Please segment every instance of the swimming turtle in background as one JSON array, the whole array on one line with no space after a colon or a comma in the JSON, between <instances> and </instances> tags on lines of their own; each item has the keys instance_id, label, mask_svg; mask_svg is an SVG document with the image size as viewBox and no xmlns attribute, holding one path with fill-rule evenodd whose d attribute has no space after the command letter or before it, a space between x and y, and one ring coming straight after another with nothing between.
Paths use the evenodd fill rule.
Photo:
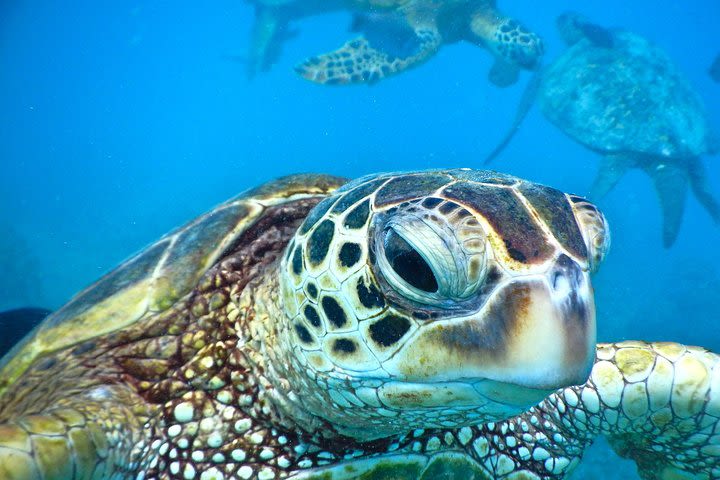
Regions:
<instances>
[{"instance_id":1,"label":"swimming turtle in background","mask_svg":"<svg viewBox=\"0 0 720 480\"><path fill-rule=\"evenodd\" d=\"M596 346L594 301L589 276L605 255L611 241L605 219L593 205L578 197L503 174L461 169L372 175L351 182L323 175L295 175L250 190L164 237L73 298L38 327L0 362L0 477L4 479L375 479L565 479L596 436L606 435L619 453L636 459L645 479L693 473L704 479L720 473L720 358L706 350L669 343L626 342Z\"/></svg>"},{"instance_id":2,"label":"swimming turtle in background","mask_svg":"<svg viewBox=\"0 0 720 480\"><path fill-rule=\"evenodd\" d=\"M295 34L289 27L291 21L309 16L340 11L354 12L351 31L362 34L335 51L310 58L296 67L297 72L306 79L323 84L353 84L372 83L420 64L436 53L442 45L465 40L489 50L496 57L488 78L499 87L515 83L521 69L534 69L540 62L544 47L540 38L515 19L505 16L496 9L494 0L250 0L256 9L256 18L247 62L249 76L260 70L267 70L277 58L281 43Z\"/></svg>"},{"instance_id":3,"label":"swimming turtle in background","mask_svg":"<svg viewBox=\"0 0 720 480\"><path fill-rule=\"evenodd\" d=\"M597 201L610 191L628 170L638 167L650 176L656 188L663 212L663 242L667 248L675 242L682 219L688 186L716 223L720 221L720 206L710 191L700 155L718 153L717 138L711 130L702 100L665 52L641 36L627 31L603 28L574 13L566 13L558 18L559 31L569 47L562 55L542 70L531 82L522 100L512 128L485 163L496 157L512 137L536 99L546 117L574 140L603 155L598 174L591 189L590 198Z\"/></svg>"}]
</instances>

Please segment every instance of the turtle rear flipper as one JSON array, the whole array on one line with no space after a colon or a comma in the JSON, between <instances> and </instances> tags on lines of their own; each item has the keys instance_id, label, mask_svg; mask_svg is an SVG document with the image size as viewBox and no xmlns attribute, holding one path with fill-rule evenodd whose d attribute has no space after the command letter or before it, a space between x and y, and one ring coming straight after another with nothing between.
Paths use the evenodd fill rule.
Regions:
<instances>
[{"instance_id":1,"label":"turtle rear flipper","mask_svg":"<svg viewBox=\"0 0 720 480\"><path fill-rule=\"evenodd\" d=\"M689 166L688 170L691 188L697 199L710 215L716 223L720 223L720 204L717 199L713 196L708 183L705 168L699 158L695 157L689 160Z\"/></svg>"},{"instance_id":2,"label":"turtle rear flipper","mask_svg":"<svg viewBox=\"0 0 720 480\"><path fill-rule=\"evenodd\" d=\"M663 218L663 243L666 249L673 245L677 237L682 220L687 196L688 184L692 184L700 200L702 194L710 201L714 202L707 189L702 187L701 175L700 170L695 176L699 179L693 180L688 166L678 161L633 153L606 154L602 159L598 173L591 189L590 198L596 201L605 196L628 170L639 167L652 179L661 206Z\"/></svg>"},{"instance_id":3,"label":"turtle rear flipper","mask_svg":"<svg viewBox=\"0 0 720 480\"><path fill-rule=\"evenodd\" d=\"M596 201L602 198L614 188L621 178L632 168L637 166L638 161L634 155L622 154L606 154L601 160L597 175L590 190L589 198Z\"/></svg>"},{"instance_id":4,"label":"turtle rear flipper","mask_svg":"<svg viewBox=\"0 0 720 480\"><path fill-rule=\"evenodd\" d=\"M537 70L531 78L526 86L520 101L516 110L515 117L511 126L497 145L484 160L483 163L486 165L493 161L496 157L500 155L514 137L535 102L541 82L541 71Z\"/></svg>"},{"instance_id":5,"label":"turtle rear flipper","mask_svg":"<svg viewBox=\"0 0 720 480\"><path fill-rule=\"evenodd\" d=\"M389 76L419 65L437 52L442 40L436 26L432 23L424 23L415 27L401 27L396 16L391 17L381 19L379 24L372 24L373 19L366 16L354 20L353 29L366 32L364 36L350 41L337 50L308 59L297 66L296 71L305 79L322 84L371 84Z\"/></svg>"},{"instance_id":6,"label":"turtle rear flipper","mask_svg":"<svg viewBox=\"0 0 720 480\"><path fill-rule=\"evenodd\" d=\"M297 33L289 29L287 20L279 8L257 6L256 11L256 16L251 36L251 43L247 55L242 58L242 62L246 64L247 77L251 79L259 72L268 71L280 56L282 44L287 40L294 37Z\"/></svg>"},{"instance_id":7,"label":"turtle rear flipper","mask_svg":"<svg viewBox=\"0 0 720 480\"><path fill-rule=\"evenodd\" d=\"M659 199L663 215L663 244L665 248L671 247L676 240L682 220L687 196L688 184L688 170L677 162L669 161L655 162L642 166L643 170L651 177Z\"/></svg>"}]
</instances>

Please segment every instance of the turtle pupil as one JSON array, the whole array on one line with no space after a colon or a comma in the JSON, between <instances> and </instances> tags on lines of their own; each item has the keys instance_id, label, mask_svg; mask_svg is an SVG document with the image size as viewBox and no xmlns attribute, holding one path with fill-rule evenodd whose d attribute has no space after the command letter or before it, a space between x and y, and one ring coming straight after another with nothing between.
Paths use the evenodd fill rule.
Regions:
<instances>
[{"instance_id":1,"label":"turtle pupil","mask_svg":"<svg viewBox=\"0 0 720 480\"><path fill-rule=\"evenodd\" d=\"M435 276L430 267L418 252L406 241L392 229L389 229L385 235L384 248L386 257L391 266L400 277L413 287L426 292L437 292L438 286Z\"/></svg>"}]
</instances>

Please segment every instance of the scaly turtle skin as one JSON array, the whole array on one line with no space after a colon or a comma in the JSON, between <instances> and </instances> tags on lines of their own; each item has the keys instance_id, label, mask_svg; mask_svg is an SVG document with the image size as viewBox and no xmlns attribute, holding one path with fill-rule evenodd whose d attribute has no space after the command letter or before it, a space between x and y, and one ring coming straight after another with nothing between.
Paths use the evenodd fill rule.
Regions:
<instances>
[{"instance_id":1,"label":"scaly turtle skin","mask_svg":"<svg viewBox=\"0 0 720 480\"><path fill-rule=\"evenodd\" d=\"M347 84L372 83L420 64L435 54L442 45L465 40L487 49L494 55L495 61L488 78L499 87L516 83L520 69L533 69L539 65L543 50L541 39L517 21L498 12L493 0L249 0L256 6L256 19L247 63L250 77L258 70L267 70L279 55L281 43L294 35L289 26L290 22L303 17L339 11L349 11L355 14L351 30L363 34L333 52L310 58L296 68L297 72L306 79L323 84Z\"/></svg>"},{"instance_id":2,"label":"scaly turtle skin","mask_svg":"<svg viewBox=\"0 0 720 480\"><path fill-rule=\"evenodd\" d=\"M596 201L606 195L629 169L639 168L651 177L659 197L664 216L663 243L669 248L677 238L689 186L716 223L720 221L720 205L713 196L707 183L705 169L698 157L706 153L718 153L717 138L710 128L702 99L665 52L641 36L624 30L606 29L572 12L558 17L558 27L569 48L542 71L535 84L537 100L545 116L574 140L603 155L598 175L592 187L590 198ZM521 121L535 95L527 94L516 121Z\"/></svg>"},{"instance_id":3,"label":"scaly turtle skin","mask_svg":"<svg viewBox=\"0 0 720 480\"><path fill-rule=\"evenodd\" d=\"M617 451L636 460L645 478L670 478L685 474L707 479L720 476L720 369L717 356L700 348L636 342L594 346L594 303L589 278L609 247L609 232L601 212L583 199L500 173L464 170L373 175L349 183L327 176L292 176L244 193L160 240L80 294L46 321L0 363L0 478L9 479L367 479L565 479L595 436L606 435Z\"/></svg>"}]
</instances>

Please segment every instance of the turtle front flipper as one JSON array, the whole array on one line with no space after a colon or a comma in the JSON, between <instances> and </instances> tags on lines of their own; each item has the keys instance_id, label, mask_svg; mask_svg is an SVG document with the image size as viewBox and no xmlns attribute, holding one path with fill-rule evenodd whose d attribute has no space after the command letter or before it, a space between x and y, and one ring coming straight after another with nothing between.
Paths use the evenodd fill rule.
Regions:
<instances>
[{"instance_id":1,"label":"turtle front flipper","mask_svg":"<svg viewBox=\"0 0 720 480\"><path fill-rule=\"evenodd\" d=\"M408 18L401 11L371 16L355 16L352 30L362 31L364 35L348 42L337 50L308 59L297 66L296 71L305 79L322 84L371 84L392 75L406 70L420 64L436 53L442 42L440 34L434 21L428 20L408 22Z\"/></svg>"},{"instance_id":2,"label":"turtle front flipper","mask_svg":"<svg viewBox=\"0 0 720 480\"><path fill-rule=\"evenodd\" d=\"M602 198L614 188L622 177L632 168L637 166L637 160L633 155L617 154L609 154L602 157L597 175L590 190L589 198L596 201Z\"/></svg>"},{"instance_id":3,"label":"turtle front flipper","mask_svg":"<svg viewBox=\"0 0 720 480\"><path fill-rule=\"evenodd\" d=\"M76 397L72 400L62 399L34 414L32 409L20 415L4 406L4 410L0 413L0 478L7 480L83 480L93 478L116 478L136 468L141 456L141 450L150 432L145 429L145 418L147 414L135 394L125 387L99 385L82 397ZM52 396L47 393L37 392L36 401L41 402ZM75 388L71 385L66 385L66 390L71 391ZM24 403L19 403L14 407L21 408Z\"/></svg>"},{"instance_id":4,"label":"turtle front flipper","mask_svg":"<svg viewBox=\"0 0 720 480\"><path fill-rule=\"evenodd\" d=\"M539 68L544 50L543 43L539 36L529 30L516 20L505 16L496 11L483 8L471 15L470 28L471 35L469 40L486 48L497 58L489 73L489 80L498 87L505 87L516 83L521 69L535 70Z\"/></svg>"},{"instance_id":5,"label":"turtle front flipper","mask_svg":"<svg viewBox=\"0 0 720 480\"><path fill-rule=\"evenodd\" d=\"M635 460L641 478L649 480L674 479L720 479L720 356L701 348L671 343L652 343L628 341L611 344L598 344L595 362L588 380L583 384L559 390L521 415L507 420L474 428L465 434L468 453L485 467L488 478L567 479L580 462L584 451L600 436L605 436L618 455Z\"/></svg>"},{"instance_id":6,"label":"turtle front flipper","mask_svg":"<svg viewBox=\"0 0 720 480\"><path fill-rule=\"evenodd\" d=\"M641 477L647 479L686 478L717 478L720 474L720 438L717 434L720 428L720 356L701 348L670 343L623 342L598 346L597 359L589 380L583 387L574 387L564 397L572 414L565 416L579 429L596 429L607 437L614 450L622 456L635 460Z\"/></svg>"}]
</instances>

